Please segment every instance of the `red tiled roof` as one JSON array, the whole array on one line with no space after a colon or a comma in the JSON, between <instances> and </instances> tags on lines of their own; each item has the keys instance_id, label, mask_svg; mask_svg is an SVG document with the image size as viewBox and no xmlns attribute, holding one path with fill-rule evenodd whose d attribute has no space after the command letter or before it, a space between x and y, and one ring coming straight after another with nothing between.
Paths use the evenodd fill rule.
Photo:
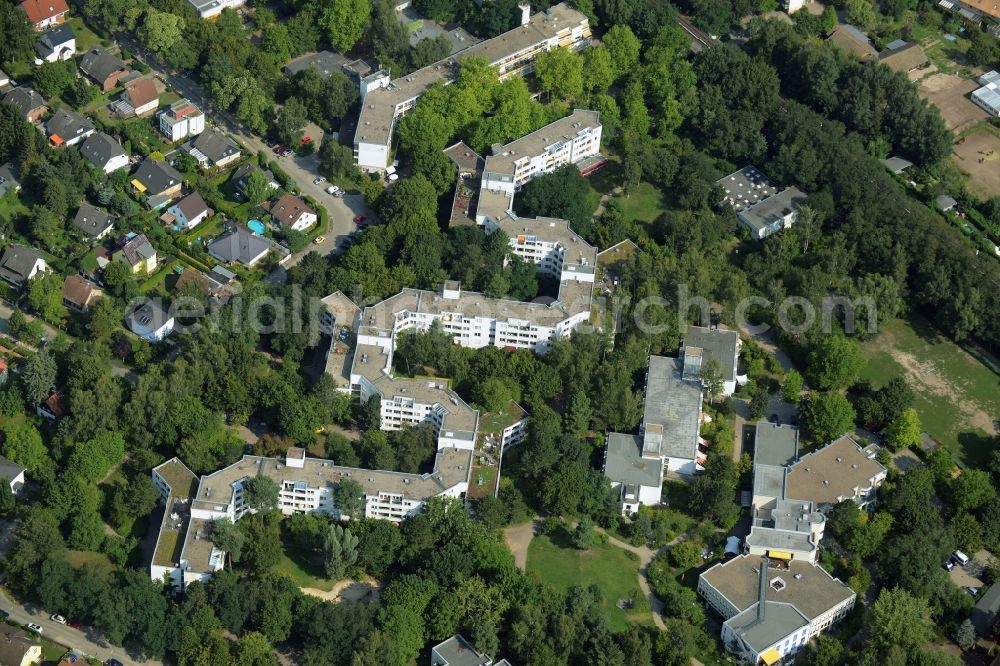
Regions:
<instances>
[{"instance_id":1,"label":"red tiled roof","mask_svg":"<svg viewBox=\"0 0 1000 666\"><path fill-rule=\"evenodd\" d=\"M37 24L45 20L50 19L68 12L69 10L66 0L25 0L20 4L23 10L32 24Z\"/></svg>"},{"instance_id":2,"label":"red tiled roof","mask_svg":"<svg viewBox=\"0 0 1000 666\"><path fill-rule=\"evenodd\" d=\"M150 78L138 78L126 84L125 91L130 103L135 107L140 107L154 101L158 100L159 96L154 83Z\"/></svg>"},{"instance_id":3,"label":"red tiled roof","mask_svg":"<svg viewBox=\"0 0 1000 666\"><path fill-rule=\"evenodd\" d=\"M273 204L270 210L271 215L282 224L289 226L293 225L304 213L315 214L315 212L300 198L290 194L286 194Z\"/></svg>"}]
</instances>

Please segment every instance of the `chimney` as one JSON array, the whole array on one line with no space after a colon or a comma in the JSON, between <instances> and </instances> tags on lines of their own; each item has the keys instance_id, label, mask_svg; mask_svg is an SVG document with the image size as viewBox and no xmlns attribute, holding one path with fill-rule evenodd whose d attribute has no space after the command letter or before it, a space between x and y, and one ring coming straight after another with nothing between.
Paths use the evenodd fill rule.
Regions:
<instances>
[{"instance_id":1,"label":"chimney","mask_svg":"<svg viewBox=\"0 0 1000 666\"><path fill-rule=\"evenodd\" d=\"M521 20L520 24L523 26L529 23L530 19L531 12L529 3L525 2L518 5L518 7L521 11Z\"/></svg>"}]
</instances>

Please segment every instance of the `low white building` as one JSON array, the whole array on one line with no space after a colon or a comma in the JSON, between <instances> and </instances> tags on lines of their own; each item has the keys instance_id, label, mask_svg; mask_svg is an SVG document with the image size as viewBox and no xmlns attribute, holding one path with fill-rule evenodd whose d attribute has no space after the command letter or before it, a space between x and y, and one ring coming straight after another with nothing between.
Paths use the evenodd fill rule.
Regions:
<instances>
[{"instance_id":1,"label":"low white building","mask_svg":"<svg viewBox=\"0 0 1000 666\"><path fill-rule=\"evenodd\" d=\"M176 101L158 114L159 126L160 130L172 143L190 136L198 135L205 130L205 115L199 108L187 99L182 99Z\"/></svg>"},{"instance_id":2,"label":"low white building","mask_svg":"<svg viewBox=\"0 0 1000 666\"><path fill-rule=\"evenodd\" d=\"M722 203L731 205L736 212L739 222L746 227L755 240L761 240L778 231L791 227L796 221L799 208L807 202L807 196L796 187L780 189L770 179L754 166L749 165L717 181L716 186L724 192Z\"/></svg>"},{"instance_id":3,"label":"low white building","mask_svg":"<svg viewBox=\"0 0 1000 666\"><path fill-rule=\"evenodd\" d=\"M159 342L172 333L175 325L175 317L154 301L147 301L134 309L126 318L126 324L132 332L151 343Z\"/></svg>"},{"instance_id":4,"label":"low white building","mask_svg":"<svg viewBox=\"0 0 1000 666\"><path fill-rule=\"evenodd\" d=\"M26 471L24 467L0 455L0 479L4 479L9 485L11 492L15 495L19 493L25 482L25 473Z\"/></svg>"},{"instance_id":5,"label":"low white building","mask_svg":"<svg viewBox=\"0 0 1000 666\"><path fill-rule=\"evenodd\" d=\"M995 117L1000 116L1000 72L992 70L979 77L979 83L983 86L971 93L971 100L990 114Z\"/></svg>"},{"instance_id":6,"label":"low white building","mask_svg":"<svg viewBox=\"0 0 1000 666\"><path fill-rule=\"evenodd\" d=\"M226 8L235 9L244 5L244 0L188 0L198 14L201 19L210 19L217 18Z\"/></svg>"}]
</instances>

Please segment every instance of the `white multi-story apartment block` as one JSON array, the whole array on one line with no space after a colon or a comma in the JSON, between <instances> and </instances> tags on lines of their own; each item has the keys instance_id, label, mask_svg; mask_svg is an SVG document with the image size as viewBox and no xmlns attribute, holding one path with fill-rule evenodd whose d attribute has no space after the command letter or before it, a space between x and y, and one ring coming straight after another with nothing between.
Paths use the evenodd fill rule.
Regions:
<instances>
[{"instance_id":1,"label":"white multi-story apartment block","mask_svg":"<svg viewBox=\"0 0 1000 666\"><path fill-rule=\"evenodd\" d=\"M482 180L483 189L512 194L533 177L551 172L563 165L577 163L600 152L602 129L598 112L578 109L569 116L560 119L506 145L493 145L492 154L486 157Z\"/></svg>"},{"instance_id":2,"label":"white multi-story apartment block","mask_svg":"<svg viewBox=\"0 0 1000 666\"><path fill-rule=\"evenodd\" d=\"M395 124L431 86L439 82L449 84L457 79L460 60L470 57L482 57L496 69L501 79L532 72L537 54L557 48L582 49L589 45L591 33L587 16L561 2L533 16L522 7L522 24L506 33L471 46L443 60L396 79L391 79L386 72L376 72L360 79L362 105L354 140L354 157L359 167L366 170L385 170L390 163L391 145Z\"/></svg>"},{"instance_id":3,"label":"white multi-story apartment block","mask_svg":"<svg viewBox=\"0 0 1000 666\"><path fill-rule=\"evenodd\" d=\"M697 592L725 620L720 637L728 650L738 656L740 663L770 666L794 655L812 638L846 616L854 606L856 595L851 589L816 564L797 561L772 560L765 556L743 555L718 564L700 575Z\"/></svg>"},{"instance_id":4,"label":"white multi-story apartment block","mask_svg":"<svg viewBox=\"0 0 1000 666\"><path fill-rule=\"evenodd\" d=\"M171 104L158 115L160 131L173 143L189 136L199 135L205 128L205 115L198 107L188 100L182 99Z\"/></svg>"}]
</instances>

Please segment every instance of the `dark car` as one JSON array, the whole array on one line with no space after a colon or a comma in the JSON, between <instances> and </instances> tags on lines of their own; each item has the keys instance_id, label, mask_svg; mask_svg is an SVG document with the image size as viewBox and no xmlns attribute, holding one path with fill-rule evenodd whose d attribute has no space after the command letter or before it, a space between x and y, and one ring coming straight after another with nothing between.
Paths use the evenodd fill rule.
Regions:
<instances>
[{"instance_id":1,"label":"dark car","mask_svg":"<svg viewBox=\"0 0 1000 666\"><path fill-rule=\"evenodd\" d=\"M4 619L9 618L10 614L8 611L4 610L0 610L0 618Z\"/></svg>"},{"instance_id":2,"label":"dark car","mask_svg":"<svg viewBox=\"0 0 1000 666\"><path fill-rule=\"evenodd\" d=\"M67 622L67 626L74 629L81 629L82 626L80 622L75 620L68 620Z\"/></svg>"},{"instance_id":3,"label":"dark car","mask_svg":"<svg viewBox=\"0 0 1000 666\"><path fill-rule=\"evenodd\" d=\"M366 220L365 216L361 215L357 215L354 219L355 224L360 225L362 225L365 221Z\"/></svg>"},{"instance_id":4,"label":"dark car","mask_svg":"<svg viewBox=\"0 0 1000 666\"><path fill-rule=\"evenodd\" d=\"M122 662L116 659L112 658L110 658L105 662L105 666L125 666Z\"/></svg>"},{"instance_id":5,"label":"dark car","mask_svg":"<svg viewBox=\"0 0 1000 666\"><path fill-rule=\"evenodd\" d=\"M780 420L777 414L771 414L769 418L769 421L774 424L780 424Z\"/></svg>"}]
</instances>

